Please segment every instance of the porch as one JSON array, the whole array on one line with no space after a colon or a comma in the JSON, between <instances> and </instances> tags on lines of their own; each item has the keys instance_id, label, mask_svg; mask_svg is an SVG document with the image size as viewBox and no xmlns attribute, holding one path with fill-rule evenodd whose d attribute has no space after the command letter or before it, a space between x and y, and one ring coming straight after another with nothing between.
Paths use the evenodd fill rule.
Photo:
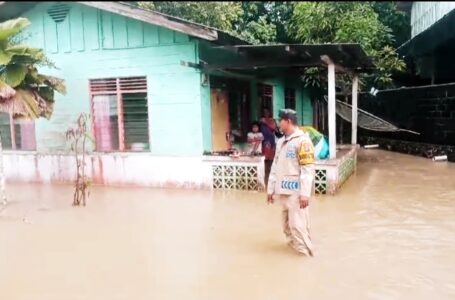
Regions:
<instances>
[{"instance_id":1,"label":"porch","mask_svg":"<svg viewBox=\"0 0 455 300\"><path fill-rule=\"evenodd\" d=\"M327 93L328 97L328 107L326 116L330 148L330 159L318 161L316 165L316 175L315 192L321 194L334 194L356 169L357 151L357 108L358 74L370 71L374 66L358 44L326 44L324 45L293 45L229 46L217 47L217 52L231 55L231 59L220 60L207 55L203 56L204 61L195 67L211 78L207 82L211 92L211 151L206 151L202 161L211 168L211 188L219 189L264 190L266 183L267 171L264 165L264 157L250 157L242 150L246 140L247 126L254 120L258 120L263 109L269 110L276 119L280 108L290 108L297 111L300 124L314 127L319 130L313 117L313 109L310 97L300 78L307 67L321 67L326 69L328 73ZM352 79L352 140L350 145L337 145L336 136L336 73L350 74ZM237 131L241 137L232 137L233 130ZM310 109L305 112L305 101L310 104ZM243 85L231 83L236 80L244 81ZM231 94L240 92L241 96L231 98ZM233 147L239 155L232 155Z\"/></svg>"},{"instance_id":2,"label":"porch","mask_svg":"<svg viewBox=\"0 0 455 300\"><path fill-rule=\"evenodd\" d=\"M266 175L263 156L257 157L250 157L246 156L237 158L233 158L226 156L204 156L203 161L208 168L204 167L205 170L209 170L212 172L206 177L210 178L210 186L213 189L230 190L244 190L261 191L265 190ZM357 166L357 156L359 145L337 145L337 157L330 159L317 161L315 165L315 185L314 189L316 194L327 194L334 195L356 170Z\"/></svg>"}]
</instances>

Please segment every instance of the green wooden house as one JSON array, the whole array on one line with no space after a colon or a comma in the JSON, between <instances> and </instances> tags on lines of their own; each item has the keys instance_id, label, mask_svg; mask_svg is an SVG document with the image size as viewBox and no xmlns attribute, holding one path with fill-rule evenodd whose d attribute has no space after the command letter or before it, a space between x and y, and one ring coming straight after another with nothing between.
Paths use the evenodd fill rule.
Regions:
<instances>
[{"instance_id":1,"label":"green wooden house","mask_svg":"<svg viewBox=\"0 0 455 300\"><path fill-rule=\"evenodd\" d=\"M143 147L145 151L158 155L182 156L189 155L201 155L204 150L211 151L211 135L210 81L215 81L201 75L201 70L183 65L182 62L196 64L212 55L217 59L236 59L227 51L213 51L214 47L221 45L233 45L246 43L217 30L115 2L61 2L21 3L5 2L1 9L2 19L20 15L29 19L32 24L24 34L29 45L45 49L48 55L59 69L47 71L66 80L68 95L57 98L54 117L49 121L37 121L35 125L36 149L39 153L65 150L64 132L75 120L80 112L92 113L96 124L98 113L107 114L103 107L110 110L111 118L118 126L112 129L107 138L107 130L103 130L95 137L108 142L98 141L100 151L128 151L133 146ZM301 88L278 78L273 78L267 82L274 97L273 103L276 109L285 106L285 89L292 89L294 100L301 117L305 116L305 123L312 124L311 104ZM231 83L247 87L243 90L254 103L259 95L256 86L262 82L250 80L229 81ZM248 120L258 118L259 109L251 104ZM137 109L143 114L134 119ZM120 111L123 107L123 117L113 110ZM228 83L221 80L216 80L221 85ZM252 96L249 88L256 90ZM227 74L219 78L230 78ZM239 99L230 99L233 103Z\"/></svg>"},{"instance_id":2,"label":"green wooden house","mask_svg":"<svg viewBox=\"0 0 455 300\"><path fill-rule=\"evenodd\" d=\"M138 8L119 2L0 2L0 21L20 16L28 18L31 24L22 35L28 45L44 49L57 68L41 71L65 79L67 87L67 96L58 95L51 120L38 120L33 123L20 123L5 115L0 118L2 136L9 151L6 155L5 161L7 177L12 180L47 182L72 180L74 167L65 140L65 131L74 124L80 113L88 113L92 118L92 131L95 142L91 147L94 153L90 157L89 168L95 183L118 185L198 187L212 187L214 167L204 160L203 152L228 150L230 146L229 132L240 132L235 141L236 146L244 142L251 122L260 118L262 109L267 108L276 116L280 108L288 107L296 109L301 125L313 125L313 107L308 93L296 74L289 69L321 64L320 54L330 54L335 63L356 67L359 61L366 62L364 52L356 45L334 45L329 49L321 47L303 48L280 45L273 47L254 47L224 32L163 14ZM246 167L253 167L252 176L262 171L261 160L245 158ZM293 57L306 57L305 63L296 62Z\"/></svg>"}]
</instances>

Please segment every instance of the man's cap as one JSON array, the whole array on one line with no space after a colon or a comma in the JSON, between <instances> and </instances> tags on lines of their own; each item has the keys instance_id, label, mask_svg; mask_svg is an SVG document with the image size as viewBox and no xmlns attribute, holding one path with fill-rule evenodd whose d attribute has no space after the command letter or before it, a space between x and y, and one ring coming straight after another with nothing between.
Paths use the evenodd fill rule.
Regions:
<instances>
[{"instance_id":1,"label":"man's cap","mask_svg":"<svg viewBox=\"0 0 455 300\"><path fill-rule=\"evenodd\" d=\"M291 109L281 109L279 112L279 116L280 120L284 119L291 120L297 120L297 115L296 111L295 111Z\"/></svg>"}]
</instances>

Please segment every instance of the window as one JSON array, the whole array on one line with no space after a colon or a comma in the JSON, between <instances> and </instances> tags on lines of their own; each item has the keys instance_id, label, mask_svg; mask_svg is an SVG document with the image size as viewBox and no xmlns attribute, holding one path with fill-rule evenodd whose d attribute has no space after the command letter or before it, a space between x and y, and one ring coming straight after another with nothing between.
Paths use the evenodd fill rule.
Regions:
<instances>
[{"instance_id":1,"label":"window","mask_svg":"<svg viewBox=\"0 0 455 300\"><path fill-rule=\"evenodd\" d=\"M262 114L264 110L264 109L268 109L273 116L273 87L270 85L259 84L258 87L258 94L260 102L260 106L261 110L260 114Z\"/></svg>"},{"instance_id":2,"label":"window","mask_svg":"<svg viewBox=\"0 0 455 300\"><path fill-rule=\"evenodd\" d=\"M94 133L97 151L105 152L114 151L144 151L149 149L148 111L147 96L147 83L145 77L126 77L120 78L94 79L90 81L91 102L92 110Z\"/></svg>"},{"instance_id":3,"label":"window","mask_svg":"<svg viewBox=\"0 0 455 300\"><path fill-rule=\"evenodd\" d=\"M4 113L0 113L0 131L2 142L3 149L14 150L22 150L31 151L36 150L35 125L34 121L18 120L13 119L10 114Z\"/></svg>"},{"instance_id":4,"label":"window","mask_svg":"<svg viewBox=\"0 0 455 300\"><path fill-rule=\"evenodd\" d=\"M296 110L296 102L295 89L290 88L286 88L285 91L285 108L289 109Z\"/></svg>"}]
</instances>

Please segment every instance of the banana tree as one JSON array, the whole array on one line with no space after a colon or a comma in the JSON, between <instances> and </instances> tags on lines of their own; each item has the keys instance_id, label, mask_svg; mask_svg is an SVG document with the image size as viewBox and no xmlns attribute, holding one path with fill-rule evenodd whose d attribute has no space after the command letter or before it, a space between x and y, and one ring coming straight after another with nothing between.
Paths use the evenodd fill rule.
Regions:
<instances>
[{"instance_id":1,"label":"banana tree","mask_svg":"<svg viewBox=\"0 0 455 300\"><path fill-rule=\"evenodd\" d=\"M29 47L18 41L19 33L31 23L25 18L18 18L0 23L0 112L8 113L15 119L22 119L31 120L43 117L49 120L53 112L54 92L65 94L66 90L63 80L58 78L41 74L37 71L39 66L53 66L46 57L42 49ZM5 176L4 172L2 143L0 134L0 191L3 205L7 205L7 200L5 188Z\"/></svg>"}]
</instances>

